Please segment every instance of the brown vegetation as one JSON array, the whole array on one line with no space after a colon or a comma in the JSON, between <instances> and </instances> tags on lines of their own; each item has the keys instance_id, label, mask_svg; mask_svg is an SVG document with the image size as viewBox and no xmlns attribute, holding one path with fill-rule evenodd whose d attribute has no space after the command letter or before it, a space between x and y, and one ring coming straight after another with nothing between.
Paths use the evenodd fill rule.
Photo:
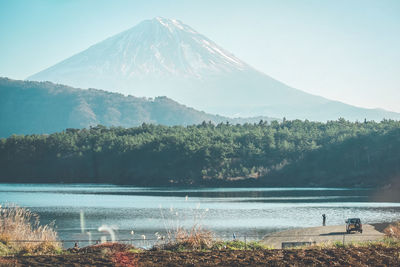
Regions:
<instances>
[{"instance_id":1,"label":"brown vegetation","mask_svg":"<svg viewBox=\"0 0 400 267\"><path fill-rule=\"evenodd\" d=\"M184 251L180 252L160 251L144 251L139 253L133 252L118 252L112 255L104 255L99 253L59 255L55 256L28 256L18 257L16 266L125 266L129 267L138 266L235 266L400 266L400 252L399 248L382 246L377 246L364 247L291 249L284 250L280 249L268 250L227 250L205 251Z\"/></svg>"},{"instance_id":2,"label":"brown vegetation","mask_svg":"<svg viewBox=\"0 0 400 267\"><path fill-rule=\"evenodd\" d=\"M173 250L193 250L206 249L210 249L214 243L214 233L201 227L196 225L189 230L182 228L178 228L174 233L174 237L173 241L169 242L162 246L162 249Z\"/></svg>"},{"instance_id":3,"label":"brown vegetation","mask_svg":"<svg viewBox=\"0 0 400 267\"><path fill-rule=\"evenodd\" d=\"M124 252L128 251L135 250L135 247L133 245L120 243L107 242L107 243L92 245L86 247L80 248L72 248L67 250L68 252L80 254L104 254L104 255L108 254L110 255L119 252Z\"/></svg>"},{"instance_id":4,"label":"brown vegetation","mask_svg":"<svg viewBox=\"0 0 400 267\"><path fill-rule=\"evenodd\" d=\"M385 228L384 231L385 235L391 238L400 239L400 222L399 222L392 224Z\"/></svg>"},{"instance_id":5,"label":"brown vegetation","mask_svg":"<svg viewBox=\"0 0 400 267\"><path fill-rule=\"evenodd\" d=\"M40 223L38 215L33 213L27 209L12 205L5 206L0 206L0 255L17 254L24 254L28 253L33 254L54 253L61 249L61 245L57 240L57 232L53 229L53 225L40 225Z\"/></svg>"}]
</instances>

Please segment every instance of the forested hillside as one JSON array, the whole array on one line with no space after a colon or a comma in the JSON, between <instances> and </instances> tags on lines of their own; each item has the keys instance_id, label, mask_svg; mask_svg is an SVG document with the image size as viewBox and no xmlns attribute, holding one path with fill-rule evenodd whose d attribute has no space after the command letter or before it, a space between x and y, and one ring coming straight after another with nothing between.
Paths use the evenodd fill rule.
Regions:
<instances>
[{"instance_id":1,"label":"forested hillside","mask_svg":"<svg viewBox=\"0 0 400 267\"><path fill-rule=\"evenodd\" d=\"M57 132L67 128L83 128L98 125L131 127L140 125L144 122L167 125L186 125L197 124L203 121L224 122L228 120L232 122L257 121L261 118L235 119L205 113L182 105L166 97L157 97L153 99L135 97L94 89L84 90L47 82L18 81L0 77L0 137L7 137L13 134L46 134Z\"/></svg>"},{"instance_id":2,"label":"forested hillside","mask_svg":"<svg viewBox=\"0 0 400 267\"><path fill-rule=\"evenodd\" d=\"M228 123L213 124L204 122L194 126L164 126L148 124L133 128L110 128L99 126L88 129L68 129L62 132L49 135L40 135L12 136L6 139L0 139L0 182L80 182L146 185L219 185L246 186L357 186L365 187L385 185L400 178L400 122L385 120L379 123L370 121L352 123L341 119L324 123L294 120L268 123L261 121L257 124L232 125Z\"/></svg>"}]
</instances>

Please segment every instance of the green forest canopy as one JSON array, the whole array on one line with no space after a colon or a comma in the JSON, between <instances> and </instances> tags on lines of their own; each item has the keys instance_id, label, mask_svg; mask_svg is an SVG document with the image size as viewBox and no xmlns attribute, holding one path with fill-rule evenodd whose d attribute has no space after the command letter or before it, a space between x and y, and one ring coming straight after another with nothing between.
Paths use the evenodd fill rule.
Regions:
<instances>
[{"instance_id":1,"label":"green forest canopy","mask_svg":"<svg viewBox=\"0 0 400 267\"><path fill-rule=\"evenodd\" d=\"M398 178L400 173L400 122L391 120L355 122L340 119L323 123L298 120L268 123L261 121L256 124L232 125L228 123L213 124L204 122L198 125L186 126L167 126L147 124L132 128L96 126L89 129L67 129L61 132L48 135L23 135L0 139L0 182L79 182L145 185L181 185L312 186L379 186Z\"/></svg>"}]
</instances>

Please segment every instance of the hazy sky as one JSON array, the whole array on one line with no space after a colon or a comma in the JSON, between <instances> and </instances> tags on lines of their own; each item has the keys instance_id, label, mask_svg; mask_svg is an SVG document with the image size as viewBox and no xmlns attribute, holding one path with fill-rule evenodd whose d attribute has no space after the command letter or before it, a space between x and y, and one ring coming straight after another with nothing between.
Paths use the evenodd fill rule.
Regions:
<instances>
[{"instance_id":1,"label":"hazy sky","mask_svg":"<svg viewBox=\"0 0 400 267\"><path fill-rule=\"evenodd\" d=\"M159 16L181 20L257 69L291 86L308 92L362 107L378 107L400 112L400 0L277 0L273 1L261 0L217 0L182 1L174 0L144 1L104 0L0 0L0 75L16 79L23 79L83 50L108 37L134 26L143 20Z\"/></svg>"}]
</instances>

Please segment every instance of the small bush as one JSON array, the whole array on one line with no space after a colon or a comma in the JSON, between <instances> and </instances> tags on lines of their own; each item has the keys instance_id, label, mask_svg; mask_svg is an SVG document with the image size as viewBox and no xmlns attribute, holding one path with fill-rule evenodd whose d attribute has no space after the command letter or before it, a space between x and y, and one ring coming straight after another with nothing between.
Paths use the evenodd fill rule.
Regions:
<instances>
[{"instance_id":1,"label":"small bush","mask_svg":"<svg viewBox=\"0 0 400 267\"><path fill-rule=\"evenodd\" d=\"M133 250L137 250L133 245L114 242L108 242L99 244L94 245L90 245L79 249L68 249L69 252L75 253L90 254L95 253L108 254L112 254L118 252L124 252Z\"/></svg>"},{"instance_id":2,"label":"small bush","mask_svg":"<svg viewBox=\"0 0 400 267\"><path fill-rule=\"evenodd\" d=\"M212 249L221 250L227 249L228 250L254 250L271 249L271 247L269 247L261 243L256 241L246 242L238 240L234 240L232 241L217 241L213 244Z\"/></svg>"},{"instance_id":3,"label":"small bush","mask_svg":"<svg viewBox=\"0 0 400 267\"><path fill-rule=\"evenodd\" d=\"M383 244L384 245L388 247L400 247L400 240L399 238L385 237L382 242Z\"/></svg>"},{"instance_id":4,"label":"small bush","mask_svg":"<svg viewBox=\"0 0 400 267\"><path fill-rule=\"evenodd\" d=\"M214 235L211 231L203 229L201 226L193 226L189 231L183 228L179 228L175 231L174 236L174 240L166 244L163 248L169 250L193 250L210 249L214 242Z\"/></svg>"},{"instance_id":5,"label":"small bush","mask_svg":"<svg viewBox=\"0 0 400 267\"><path fill-rule=\"evenodd\" d=\"M341 248L345 247L345 246L342 241L334 241L335 242L331 243L333 248L334 247L337 248ZM327 243L327 247L331 246L329 245L331 244Z\"/></svg>"},{"instance_id":6,"label":"small bush","mask_svg":"<svg viewBox=\"0 0 400 267\"><path fill-rule=\"evenodd\" d=\"M57 233L54 229L52 224L48 225L40 225L39 217L37 214L33 213L27 209L19 207L15 205L8 205L6 206L0 206L0 243L4 244L0 248L1 253L6 254L49 254L58 253L61 249L61 245L57 240Z\"/></svg>"},{"instance_id":7,"label":"small bush","mask_svg":"<svg viewBox=\"0 0 400 267\"><path fill-rule=\"evenodd\" d=\"M390 225L384 229L384 232L387 237L396 239L400 239L400 222L399 222Z\"/></svg>"}]
</instances>

